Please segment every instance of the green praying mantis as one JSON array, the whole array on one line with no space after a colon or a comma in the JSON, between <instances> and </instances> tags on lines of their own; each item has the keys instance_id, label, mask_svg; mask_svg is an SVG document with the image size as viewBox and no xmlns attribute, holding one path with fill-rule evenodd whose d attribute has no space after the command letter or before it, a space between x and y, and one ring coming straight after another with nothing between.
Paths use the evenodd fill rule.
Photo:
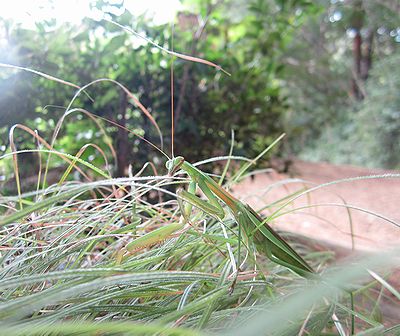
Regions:
<instances>
[{"instance_id":1,"label":"green praying mantis","mask_svg":"<svg viewBox=\"0 0 400 336\"><path fill-rule=\"evenodd\" d=\"M283 238L266 223L262 219L250 206L241 202L219 185L210 177L200 170L188 162L180 156L171 159L166 162L166 167L170 176L174 175L177 171L182 170L187 173L191 180L188 190L181 190L177 192L178 196L199 208L221 219L225 218L225 212L220 202L224 203L229 209L238 225L240 230L244 232L246 237L253 240L255 246L259 253L266 255L271 261L288 268L303 277L308 277L315 274L313 269L307 263ZM197 185L208 200L204 200L195 195Z\"/></svg>"},{"instance_id":2,"label":"green praying mantis","mask_svg":"<svg viewBox=\"0 0 400 336\"><path fill-rule=\"evenodd\" d=\"M244 232L248 240L252 240L259 253L263 254L272 261L289 269L303 277L309 277L315 274L311 266L273 229L248 205L243 203L232 195L219 185L209 176L188 162L182 156L178 156L167 161L166 166L169 176L173 176L177 172L181 170L187 173L191 180L189 183L188 190L181 190L177 191L177 196L190 204L182 209L183 217L189 218L192 205L222 220L225 216L225 211L220 202L226 205L229 209L238 225L240 232ZM163 241L184 227L185 222L180 222L167 225L156 229L134 240L127 245L119 255L116 263L120 263L124 255L130 254L136 251ZM208 200L204 200L194 194L198 186Z\"/></svg>"}]
</instances>

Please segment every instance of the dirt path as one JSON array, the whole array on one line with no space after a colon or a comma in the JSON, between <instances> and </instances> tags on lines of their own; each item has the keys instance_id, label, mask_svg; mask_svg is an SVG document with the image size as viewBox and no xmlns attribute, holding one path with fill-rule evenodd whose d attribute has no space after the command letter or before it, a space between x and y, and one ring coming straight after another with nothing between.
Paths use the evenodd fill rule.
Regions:
<instances>
[{"instance_id":1,"label":"dirt path","mask_svg":"<svg viewBox=\"0 0 400 336\"><path fill-rule=\"evenodd\" d=\"M272 224L279 229L295 232L341 248L352 248L352 242L348 210L343 205L344 203L370 211L386 217L400 224L400 178L377 179L359 180L332 185L319 189L301 197L284 209L291 210L305 206L310 205L310 208L303 208L277 218ZM272 173L257 174L253 180L249 178L242 182L233 189L234 193L256 209L258 209L306 186L310 187L337 180L352 177L381 174L400 173L395 171L374 170L350 166L337 166L326 163L314 163L299 161L295 161L292 170L292 176L272 172ZM400 243L400 229L382 218L352 208L350 212L354 235L354 248L359 251L375 251L385 249L392 245ZM265 210L269 214L272 210Z\"/></svg>"}]
</instances>

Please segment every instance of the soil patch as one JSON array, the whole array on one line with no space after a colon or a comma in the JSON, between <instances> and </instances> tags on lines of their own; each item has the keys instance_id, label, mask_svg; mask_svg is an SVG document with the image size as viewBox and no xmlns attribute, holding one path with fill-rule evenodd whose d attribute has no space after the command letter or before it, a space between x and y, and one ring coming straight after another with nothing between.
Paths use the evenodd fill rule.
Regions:
<instances>
[{"instance_id":1,"label":"soil patch","mask_svg":"<svg viewBox=\"0 0 400 336\"><path fill-rule=\"evenodd\" d=\"M281 210L287 213L276 218L271 224L278 229L297 233L340 248L349 249L353 248L357 251L380 251L400 243L400 228L389 222L385 218L400 224L400 178L387 178L376 179L362 179L339 183L326 186L301 196ZM289 174L279 174L275 172L258 174L251 178L246 179L233 188L233 192L242 200L248 203L256 209L260 209L282 198L300 190L335 181L362 176L395 174L400 172L376 169L370 169L344 165L340 166L321 162L317 163L295 160ZM268 214L278 208L264 208L263 213ZM353 239L351 232L351 223L353 228ZM346 208L346 204L352 208Z\"/></svg>"}]
</instances>

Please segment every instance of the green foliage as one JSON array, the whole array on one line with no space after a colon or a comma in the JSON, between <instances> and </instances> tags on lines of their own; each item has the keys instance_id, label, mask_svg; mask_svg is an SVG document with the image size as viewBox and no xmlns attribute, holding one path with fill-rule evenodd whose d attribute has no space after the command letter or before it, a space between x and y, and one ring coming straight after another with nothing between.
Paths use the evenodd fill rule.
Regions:
<instances>
[{"instance_id":1,"label":"green foliage","mask_svg":"<svg viewBox=\"0 0 400 336\"><path fill-rule=\"evenodd\" d=\"M289 134L285 144L286 151L306 158L330 160L336 162L389 167L396 167L398 160L396 145L396 106L386 107L376 104L385 102L383 90L387 87L375 79L385 76L385 82L395 81L395 70L386 70L385 60L398 50L397 22L393 3L357 2L339 2L281 1L275 0L246 2L241 0L224 1L185 1L185 11L179 13L174 28L174 50L213 61L232 73L230 77L204 65L174 59L175 132L176 152L191 161L227 152L226 144L232 129L235 130L237 154L255 155L283 131ZM171 148L170 119L171 100L169 68L172 60L170 56L109 22L86 20L79 26L59 25L54 21L39 22L35 31L23 29L9 22L2 22L9 42L1 51L2 62L27 66L80 85L86 84L99 78L111 78L127 86L151 112L162 130L166 149ZM5 69L1 74L0 121L3 152L7 142L8 127L19 121L38 131L46 139L50 139L56 123L73 96L75 89L28 74ZM154 127L134 104L124 103L123 94L117 86L107 82L100 82L88 87L87 94L81 94L73 105L110 119L159 144ZM159 154L144 146L132 135L124 135L114 126L104 123L117 154L117 161L108 148L102 147L114 171L125 176L128 163L138 167L147 161L161 162ZM365 40L368 31L373 32L372 70L368 83L361 83L362 90L368 91L364 104L354 100L350 93L352 74L352 31L360 27ZM169 24L158 26L121 9L121 4L98 1L95 6L116 21L131 28L167 49L172 47L171 28ZM77 112L67 117L55 146L76 154L85 141L101 145L103 135ZM18 148L35 148L36 144L18 131L15 141ZM91 147L84 154L84 158L97 164L102 160ZM375 129L370 115L376 115L381 109L386 116L379 117L381 127ZM348 151L358 143L360 150L355 154ZM392 96L389 86L387 96ZM10 170L3 167L3 174ZM379 135L372 137L376 129Z\"/></svg>"},{"instance_id":2,"label":"green foliage","mask_svg":"<svg viewBox=\"0 0 400 336\"><path fill-rule=\"evenodd\" d=\"M235 11L231 13L232 4L228 3L211 14L210 20L215 19L207 28L213 33L207 37L208 44L201 44L201 49L207 59L208 48L219 48L223 53L219 59L214 51L214 60L227 69L234 69L231 77L219 76L213 81L206 77L196 79L196 72L190 72L191 86L190 92L195 96L189 103L178 126L178 132L188 130L191 137L185 131L181 136L185 143L193 138L193 145L201 140L204 157L211 154L207 150L213 146L221 151L231 130L235 130L239 150L247 155L255 155L282 132L282 116L286 108L285 98L281 92L284 83L281 79L284 66L281 57L296 30L302 23L306 14L315 10L315 6L303 1L284 2L274 1L254 1L247 5L240 1L235 1ZM195 129L190 129L191 125L199 125L197 134ZM202 93L198 91L200 81L201 85ZM187 153L189 158L194 153ZM189 146L191 152L194 146Z\"/></svg>"},{"instance_id":3,"label":"green foliage","mask_svg":"<svg viewBox=\"0 0 400 336\"><path fill-rule=\"evenodd\" d=\"M400 74L398 66L399 57L395 55L386 58L378 63L371 72L366 87L366 96L363 101L354 105L351 114L342 114L341 118L336 118L331 126L316 142L313 146L302 154L305 159L332 161L338 163L348 163L378 168L383 167L400 168L400 147L398 140L400 136L400 102L398 92L398 88L400 84Z\"/></svg>"},{"instance_id":4,"label":"green foliage","mask_svg":"<svg viewBox=\"0 0 400 336\"><path fill-rule=\"evenodd\" d=\"M364 157L364 163L370 161L373 166L395 167L400 168L400 97L397 90L400 86L400 71L399 67L400 57L397 55L388 57L376 65L367 84L367 95L359 111L356 115L357 135L357 140L365 145L365 152L371 154L367 157Z\"/></svg>"},{"instance_id":5,"label":"green foliage","mask_svg":"<svg viewBox=\"0 0 400 336\"><path fill-rule=\"evenodd\" d=\"M79 27L71 27L67 25L55 26L44 23L39 25L38 30L34 31L21 30L17 27L10 34L10 44L14 49L17 57L8 61L12 64L23 64L33 69L54 75L65 80L81 85L85 85L99 78L110 78L127 85L132 92L137 95L145 106L149 106L151 102L155 102L151 108L160 111L160 105L168 101L168 73L159 67L160 62L166 57L150 46L141 43L119 30L109 23L87 20ZM46 139L51 139L57 123L74 95L74 89L62 85L39 77L29 78L30 87L25 87L23 78L33 76L25 73L23 75L10 73L3 83L7 93L0 102L1 109L7 112L2 114L2 124L10 126L17 122L22 122L34 129L38 129L40 135ZM85 92L89 95L81 94L70 108L78 107L120 123L122 119L129 119L131 123L126 126L153 141L156 133L139 112L136 105L126 105L121 102L122 93L118 86L105 82L99 82L89 87ZM95 125L79 112L67 116L58 139L55 143L57 148L76 153L87 142L102 144L103 136ZM139 145L136 140L125 144L134 150L129 152L131 160L135 156L137 161L146 160L150 155L148 148ZM137 30L141 32L146 29L147 25L129 14L120 19L138 26ZM36 147L36 144L25 137L14 139L19 149ZM117 128L107 125L110 136L118 141ZM99 159L98 155L92 155L90 148L84 155L93 162ZM163 34L164 27L150 29L152 35ZM103 147L110 161L114 164L110 151ZM22 82L21 86L6 87L14 81L18 83ZM7 130L2 136L6 144ZM159 125L165 129L162 118ZM158 119L159 115L154 111L153 116ZM21 107L20 100L26 105ZM24 100L17 99L24 95ZM17 113L20 108L24 113Z\"/></svg>"},{"instance_id":6,"label":"green foliage","mask_svg":"<svg viewBox=\"0 0 400 336\"><path fill-rule=\"evenodd\" d=\"M282 116L286 108L285 99L281 93L283 64L281 58L297 28L304 22L304 18L316 8L307 1L285 1L255 1L250 3L235 1L236 11L229 15L232 3L226 2L194 2L188 4L193 12L201 14L180 13L174 31L174 50L198 56L216 63L232 72L231 77L200 64L175 59L174 63L176 122L176 149L190 160L198 159L226 152L226 140L233 129L236 133L237 148L240 154L255 155L282 132ZM160 50L105 21L85 20L80 26L58 25L54 22L38 23L36 32L15 27L9 31L9 45L14 56L6 61L13 64L21 64L79 85L83 85L99 78L111 78L128 87L152 113L164 134L166 148L170 147L170 80L169 68L172 59ZM62 109L46 105L68 106L74 92L72 88L27 74L15 74L6 72L6 83L20 83L21 76L29 79L29 88L24 81L16 87L9 87L7 97L0 101L0 108L9 112L2 115L1 124L10 126L16 122L27 123L30 127L39 129L42 137L49 139L54 129L52 125L63 113ZM108 118L136 131L154 143L158 141L154 128L135 106L124 104L120 89L111 83L101 82L89 87L86 91L94 100L83 94L72 105ZM161 46L168 48L172 45L170 25L157 26L126 11L120 16L113 15L107 2L98 2L96 6L122 25L130 27L140 34L148 37ZM78 113L68 117L55 144L69 152L78 152L85 141L99 144L101 139L96 130L89 131L90 123L79 118ZM109 126L108 130L118 155L126 156L126 161L137 167L158 155L129 137L123 136L115 127ZM26 140L17 141L18 148L30 148ZM22 95L26 98L22 102L27 106L21 106L17 97ZM109 152L103 148L112 164L116 165ZM85 157L93 162L93 154L88 151ZM24 110L21 115L16 110Z\"/></svg>"},{"instance_id":7,"label":"green foliage","mask_svg":"<svg viewBox=\"0 0 400 336\"><path fill-rule=\"evenodd\" d=\"M397 168L400 160L398 148L398 121L397 113L399 106L393 90L398 80L398 70L395 65L396 54L399 50L398 19L395 2L384 3L363 0L361 12L356 2L336 2L321 8L319 15L307 17L307 21L297 32L285 55L287 66L285 72L285 87L284 92L287 97L288 107L284 120L285 129L289 135L290 150L305 159L314 161L321 160L344 164L355 164L363 166ZM351 91L351 83L354 76L353 33L361 25L361 37L364 42L372 38L371 53L371 68L367 74L357 79L364 96L364 101L358 101ZM367 51L363 44L362 54L366 57Z\"/></svg>"}]
</instances>

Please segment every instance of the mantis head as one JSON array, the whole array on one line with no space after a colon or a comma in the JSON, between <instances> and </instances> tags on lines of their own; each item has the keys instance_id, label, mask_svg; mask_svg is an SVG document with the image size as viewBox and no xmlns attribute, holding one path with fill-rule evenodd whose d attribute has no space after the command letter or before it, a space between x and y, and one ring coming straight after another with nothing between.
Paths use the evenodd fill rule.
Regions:
<instances>
[{"instance_id":1,"label":"mantis head","mask_svg":"<svg viewBox=\"0 0 400 336\"><path fill-rule=\"evenodd\" d=\"M182 156L178 156L176 157L171 159L166 162L166 167L168 170L168 175L171 176L175 174L180 168L184 162L185 160Z\"/></svg>"}]
</instances>

